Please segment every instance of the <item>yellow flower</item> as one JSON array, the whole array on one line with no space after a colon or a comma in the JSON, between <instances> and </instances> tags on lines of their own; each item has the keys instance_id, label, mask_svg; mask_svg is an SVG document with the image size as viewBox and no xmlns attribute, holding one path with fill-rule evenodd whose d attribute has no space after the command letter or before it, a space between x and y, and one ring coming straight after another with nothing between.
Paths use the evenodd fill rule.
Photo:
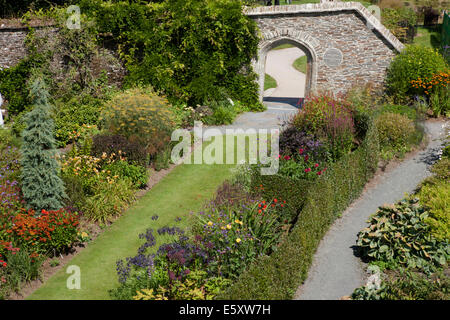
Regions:
<instances>
[{"instance_id":1,"label":"yellow flower","mask_svg":"<svg viewBox=\"0 0 450 320\"><path fill-rule=\"evenodd\" d=\"M240 237L239 239L238 237L236 240L237 243L240 243L241 241Z\"/></svg>"},{"instance_id":2,"label":"yellow flower","mask_svg":"<svg viewBox=\"0 0 450 320\"><path fill-rule=\"evenodd\" d=\"M231 229L231 225L229 223L226 227L227 229Z\"/></svg>"},{"instance_id":3,"label":"yellow flower","mask_svg":"<svg viewBox=\"0 0 450 320\"><path fill-rule=\"evenodd\" d=\"M213 224L214 223L210 221L206 224L209 226L212 226Z\"/></svg>"},{"instance_id":4,"label":"yellow flower","mask_svg":"<svg viewBox=\"0 0 450 320\"><path fill-rule=\"evenodd\" d=\"M235 223L237 223L241 225L243 225L243 222L237 219L236 218Z\"/></svg>"}]
</instances>

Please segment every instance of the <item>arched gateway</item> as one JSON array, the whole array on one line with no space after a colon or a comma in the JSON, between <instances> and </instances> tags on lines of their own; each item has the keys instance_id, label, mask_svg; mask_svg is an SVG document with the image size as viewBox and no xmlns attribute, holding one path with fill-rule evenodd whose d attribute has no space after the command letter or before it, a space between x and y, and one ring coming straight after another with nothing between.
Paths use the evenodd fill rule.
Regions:
<instances>
[{"instance_id":1,"label":"arched gateway","mask_svg":"<svg viewBox=\"0 0 450 320\"><path fill-rule=\"evenodd\" d=\"M298 47L306 53L308 64L306 82L305 95L318 90L329 90L335 93L346 91L355 83L363 83L372 82L377 85L383 83L387 67L394 56L404 48L403 44L372 15L364 6L357 2L324 2L326 3L282 6L271 6L250 8L245 11L246 15L255 20L260 28L261 34L258 56L254 63L254 69L259 78L259 92L261 101L263 97L265 65L267 53L273 48L284 43L290 43Z\"/></svg>"}]
</instances>

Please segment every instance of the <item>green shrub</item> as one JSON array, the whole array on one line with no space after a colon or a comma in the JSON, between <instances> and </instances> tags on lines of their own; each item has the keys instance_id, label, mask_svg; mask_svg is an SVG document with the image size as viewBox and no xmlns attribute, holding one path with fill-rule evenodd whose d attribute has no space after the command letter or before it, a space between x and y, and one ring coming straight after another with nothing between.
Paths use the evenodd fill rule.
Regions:
<instances>
[{"instance_id":1,"label":"green shrub","mask_svg":"<svg viewBox=\"0 0 450 320\"><path fill-rule=\"evenodd\" d=\"M406 151L409 144L411 138L415 132L414 122L406 116L400 114L387 112L382 114L375 120L375 124L377 128L379 137L380 143L383 149L394 149L395 151L404 152Z\"/></svg>"},{"instance_id":2,"label":"green shrub","mask_svg":"<svg viewBox=\"0 0 450 320\"><path fill-rule=\"evenodd\" d=\"M130 141L125 137L120 135L104 134L98 134L93 137L93 141L91 151L91 155L98 158L102 157L105 153L108 157L113 154L118 155L123 155L130 164L134 164L146 167L145 166L149 163L147 154L145 151L144 145L136 141Z\"/></svg>"},{"instance_id":3,"label":"green shrub","mask_svg":"<svg viewBox=\"0 0 450 320\"><path fill-rule=\"evenodd\" d=\"M442 159L436 163L435 163L431 169L432 173L434 174L436 178L440 180L447 181L450 179L450 160L449 156L445 157L444 152L442 158Z\"/></svg>"},{"instance_id":4,"label":"green shrub","mask_svg":"<svg viewBox=\"0 0 450 320\"><path fill-rule=\"evenodd\" d=\"M251 189L253 193L261 194L262 199L272 199L277 198L286 201L289 214L287 217L290 222L294 220L302 209L307 197L306 190L312 186L314 182L307 180L299 180L284 176L278 175L261 175L257 173L253 173Z\"/></svg>"},{"instance_id":5,"label":"green shrub","mask_svg":"<svg viewBox=\"0 0 450 320\"><path fill-rule=\"evenodd\" d=\"M306 200L299 213L295 225L290 233L277 250L268 257L263 257L250 266L231 287L218 296L218 299L291 299L300 283L305 280L315 252L319 243L331 224L361 192L365 184L373 175L378 165L379 145L376 129L371 125L368 130L364 141L360 148L348 155L344 156L337 162L328 167L328 173L315 181L313 185L300 189L299 194L303 193ZM284 183L280 180L278 185L285 187Z\"/></svg>"},{"instance_id":6,"label":"green shrub","mask_svg":"<svg viewBox=\"0 0 450 320\"><path fill-rule=\"evenodd\" d=\"M26 110L28 110L32 103L29 97L27 82L30 77L32 68L39 63L34 59L30 58L26 58L13 67L1 70L0 71L0 92L7 102L6 106L8 110L10 117L18 114Z\"/></svg>"},{"instance_id":7,"label":"green shrub","mask_svg":"<svg viewBox=\"0 0 450 320\"><path fill-rule=\"evenodd\" d=\"M436 73L435 73L430 77L418 78L411 81L411 85L414 90L419 94L425 97L424 101L424 105L429 108L430 108L434 116L438 117L442 115L447 116L450 111L450 69Z\"/></svg>"},{"instance_id":8,"label":"green shrub","mask_svg":"<svg viewBox=\"0 0 450 320\"><path fill-rule=\"evenodd\" d=\"M162 300L170 298L176 300L210 300L220 292L224 288L228 286L231 281L221 277L217 277L213 278L209 277L207 272L199 270L194 270L189 272L184 281L177 281L166 289L161 287L157 290L149 289L145 289L137 292L136 296L133 297L134 300Z\"/></svg>"},{"instance_id":9,"label":"green shrub","mask_svg":"<svg viewBox=\"0 0 450 320\"><path fill-rule=\"evenodd\" d=\"M165 147L158 153L154 156L154 167L156 171L160 171L162 169L168 169L171 161L171 153L173 144L171 143L170 143Z\"/></svg>"},{"instance_id":10,"label":"green shrub","mask_svg":"<svg viewBox=\"0 0 450 320\"><path fill-rule=\"evenodd\" d=\"M73 134L79 132L85 125L98 125L101 106L101 101L94 99L88 99L77 97L67 102L58 101L53 111L53 116L55 124L55 137L60 147L64 147L68 143L73 141Z\"/></svg>"},{"instance_id":11,"label":"green shrub","mask_svg":"<svg viewBox=\"0 0 450 320\"><path fill-rule=\"evenodd\" d=\"M101 33L111 33L114 38L119 40L122 55L126 58L128 71L127 84L131 86L139 83L152 85L156 90L164 92L172 101L182 101L191 106L201 105L208 99L217 100L218 88L226 86L233 100L239 100L249 107L261 108L258 98L258 88L255 80L256 76L251 70L251 59L255 56L259 42L256 23L244 15L241 1L217 0L190 0L184 1L170 0L159 3L119 2L105 5L102 1L83 0L79 3L81 10L94 17Z\"/></svg>"},{"instance_id":12,"label":"green shrub","mask_svg":"<svg viewBox=\"0 0 450 320\"><path fill-rule=\"evenodd\" d=\"M12 130L6 127L5 127L0 130L0 151L8 147L20 147L21 143L21 141L19 137L15 136Z\"/></svg>"},{"instance_id":13,"label":"green shrub","mask_svg":"<svg viewBox=\"0 0 450 320\"><path fill-rule=\"evenodd\" d=\"M233 122L237 115L236 111L229 101L222 101L218 102L211 102L210 107L212 110L212 115L204 118L204 123L208 125L213 125L230 124Z\"/></svg>"},{"instance_id":14,"label":"green shrub","mask_svg":"<svg viewBox=\"0 0 450 320\"><path fill-rule=\"evenodd\" d=\"M297 129L313 135L324 141L327 147L333 161L335 161L345 154L349 153L353 146L354 132L354 123L351 110L349 104L345 101L339 100L330 95L319 95L321 96L312 97L307 100L301 112L297 113L292 122Z\"/></svg>"},{"instance_id":15,"label":"green shrub","mask_svg":"<svg viewBox=\"0 0 450 320\"><path fill-rule=\"evenodd\" d=\"M450 116L450 85L445 86L447 87L442 87L436 90L432 93L431 94L429 98L430 103L429 103L434 116L438 117L442 115L448 117Z\"/></svg>"},{"instance_id":16,"label":"green shrub","mask_svg":"<svg viewBox=\"0 0 450 320\"><path fill-rule=\"evenodd\" d=\"M410 8L403 7L394 9L390 8L384 8L382 11L382 21L383 25L391 31L393 35L397 37L401 41L405 43L409 43L413 40L415 32L415 27L417 23L417 18L416 14L414 10Z\"/></svg>"},{"instance_id":17,"label":"green shrub","mask_svg":"<svg viewBox=\"0 0 450 320\"><path fill-rule=\"evenodd\" d=\"M446 146L445 146L442 152L442 157L449 158L450 158L450 144Z\"/></svg>"},{"instance_id":18,"label":"green shrub","mask_svg":"<svg viewBox=\"0 0 450 320\"><path fill-rule=\"evenodd\" d=\"M82 212L81 208L83 208L83 206L86 201L87 195L84 190L83 185L82 179L78 177L69 175L62 175L62 179L66 187L66 191L67 197L65 200L65 206L77 211L78 212Z\"/></svg>"},{"instance_id":19,"label":"green shrub","mask_svg":"<svg viewBox=\"0 0 450 320\"><path fill-rule=\"evenodd\" d=\"M93 141L93 136L99 133L99 131L96 125L87 125L83 124L79 130L75 131L70 134L70 138L73 142L72 148L68 153L69 156L79 156L83 155L86 156L91 154L91 152Z\"/></svg>"},{"instance_id":20,"label":"green shrub","mask_svg":"<svg viewBox=\"0 0 450 320\"><path fill-rule=\"evenodd\" d=\"M217 276L222 276L229 279L235 279L245 270L248 265L260 256L270 254L276 247L283 231L283 226L289 222L284 220L286 209L282 203L274 199L271 201L260 201L242 206L242 202L234 205L217 206L213 204L202 213L198 215L198 221L193 230L197 242L207 253L210 260L207 266L207 271Z\"/></svg>"},{"instance_id":21,"label":"green shrub","mask_svg":"<svg viewBox=\"0 0 450 320\"><path fill-rule=\"evenodd\" d=\"M429 211L429 217L424 221L431 226L431 232L435 238L441 241L446 241L450 242L450 186L447 180L438 180L434 179L424 183L417 194L421 204Z\"/></svg>"},{"instance_id":22,"label":"green shrub","mask_svg":"<svg viewBox=\"0 0 450 320\"><path fill-rule=\"evenodd\" d=\"M439 272L430 276L419 273L410 272L402 270L393 276L386 276L378 290L368 289L366 286L358 288L353 292L352 297L353 300L447 300L450 298L449 294L450 278L442 272Z\"/></svg>"},{"instance_id":23,"label":"green shrub","mask_svg":"<svg viewBox=\"0 0 450 320\"><path fill-rule=\"evenodd\" d=\"M115 161L110 164L103 167L103 170L110 171L110 175L114 176L118 176L123 179L127 178L131 180L132 184L137 188L143 188L147 185L148 179L148 173L146 168L129 164L125 161L118 160L120 161Z\"/></svg>"},{"instance_id":24,"label":"green shrub","mask_svg":"<svg viewBox=\"0 0 450 320\"><path fill-rule=\"evenodd\" d=\"M354 121L355 137L358 143L361 143L364 139L375 109L380 102L380 96L377 91L381 90L377 87L374 87L370 82L364 86L354 86L346 92L342 99L348 103L348 107L351 112Z\"/></svg>"},{"instance_id":25,"label":"green shrub","mask_svg":"<svg viewBox=\"0 0 450 320\"><path fill-rule=\"evenodd\" d=\"M83 214L88 218L94 221L104 222L109 221L123 212L127 208L129 204L135 200L134 190L131 181L127 179L122 179L110 180L102 179L97 181L93 186L93 195L87 198L82 208Z\"/></svg>"},{"instance_id":26,"label":"green shrub","mask_svg":"<svg viewBox=\"0 0 450 320\"><path fill-rule=\"evenodd\" d=\"M416 111L413 107L406 105L385 104L380 108L379 112L382 113L391 113L400 114L406 116L411 120L413 121L417 120L417 116L418 116Z\"/></svg>"},{"instance_id":27,"label":"green shrub","mask_svg":"<svg viewBox=\"0 0 450 320\"><path fill-rule=\"evenodd\" d=\"M426 271L432 270L436 267L444 266L450 258L450 252L448 243L440 241L433 237L430 232L430 228L426 221L428 214L425 209L419 205L417 198L402 200L395 205L380 207L376 214L372 216L369 222L369 226L361 231L358 235L357 245L359 246L362 257L373 260L379 260L386 261L413 268L419 268Z\"/></svg>"},{"instance_id":28,"label":"green shrub","mask_svg":"<svg viewBox=\"0 0 450 320\"><path fill-rule=\"evenodd\" d=\"M390 65L387 72L386 85L389 93L394 97L397 102L402 102L409 96L419 93L411 84L411 81L421 78L431 78L433 74L443 71L447 69L446 63L442 55L438 52L430 48L414 45L410 45L397 56L393 60Z\"/></svg>"},{"instance_id":29,"label":"green shrub","mask_svg":"<svg viewBox=\"0 0 450 320\"><path fill-rule=\"evenodd\" d=\"M108 156L105 154L99 158L84 155L71 157L61 156L62 177L68 186L67 190L68 196L67 203L81 212L87 217L96 221L105 221L120 214L135 198L133 184L133 178L137 184L148 181L144 178L144 168L134 166L126 163L122 157L112 154ZM115 166L114 162L121 162Z\"/></svg>"},{"instance_id":30,"label":"green shrub","mask_svg":"<svg viewBox=\"0 0 450 320\"><path fill-rule=\"evenodd\" d=\"M20 290L22 285L26 282L40 278L41 274L41 267L45 259L43 256L37 256L31 255L31 253L24 249L21 249L17 251L10 251L5 254L5 258L0 255L0 262L4 258L7 262L5 267L0 266L0 284L0 299L7 299L12 292Z\"/></svg>"},{"instance_id":31,"label":"green shrub","mask_svg":"<svg viewBox=\"0 0 450 320\"><path fill-rule=\"evenodd\" d=\"M154 156L166 146L170 141L172 131L175 127L174 116L169 107L166 99L142 89L137 88L128 90L115 96L102 113L102 119L105 129L111 133L121 135L133 142L137 142L143 145L145 150L150 156Z\"/></svg>"},{"instance_id":32,"label":"green shrub","mask_svg":"<svg viewBox=\"0 0 450 320\"><path fill-rule=\"evenodd\" d=\"M396 279L390 279L386 282L384 292L384 300L449 300L450 298L449 290L450 284L450 278L444 272L439 272L430 276L418 273L419 274L406 272Z\"/></svg>"}]
</instances>

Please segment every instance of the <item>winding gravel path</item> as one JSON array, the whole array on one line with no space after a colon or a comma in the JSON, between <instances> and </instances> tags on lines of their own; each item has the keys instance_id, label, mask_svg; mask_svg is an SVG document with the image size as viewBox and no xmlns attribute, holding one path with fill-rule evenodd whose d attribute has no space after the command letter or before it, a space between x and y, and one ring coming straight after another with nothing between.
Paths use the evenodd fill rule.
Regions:
<instances>
[{"instance_id":1,"label":"winding gravel path","mask_svg":"<svg viewBox=\"0 0 450 320\"><path fill-rule=\"evenodd\" d=\"M393 169L389 170L378 177L375 186L369 189L343 213L342 217L335 222L321 242L316 253L307 279L304 284L299 287L295 296L294 300L334 300L350 295L354 289L363 285L366 277L364 264L354 254L353 249L356 243L357 233L367 225L367 220L381 205L393 203L403 198L406 193L411 193L423 179L430 175L429 166L437 160L441 144L440 139L443 135L445 122L429 121L424 124L429 138L429 143L425 150L419 152L412 157L404 161ZM446 121L447 127L450 121Z\"/></svg>"},{"instance_id":2,"label":"winding gravel path","mask_svg":"<svg viewBox=\"0 0 450 320\"><path fill-rule=\"evenodd\" d=\"M207 128L218 129L214 131L210 130L204 133L205 138L211 136L226 134L226 129L269 129L278 128L293 115L298 111L297 105L299 97L304 97L305 79L305 75L297 71L292 65L295 60L305 54L299 48L285 48L287 49L273 50L268 53L266 67L266 72L272 76L277 81L278 87L267 90L264 95L264 104L268 109L263 112L247 112L239 115L231 125L215 126L210 126Z\"/></svg>"},{"instance_id":3,"label":"winding gravel path","mask_svg":"<svg viewBox=\"0 0 450 320\"><path fill-rule=\"evenodd\" d=\"M266 73L275 79L277 83L277 87L272 89L266 90L264 96L268 101L273 101L273 98L297 98L304 97L305 87L306 75L297 71L293 66L295 60L304 55L304 53L300 48L295 47L276 50L268 51L266 62ZM267 99L269 97L272 99Z\"/></svg>"}]
</instances>

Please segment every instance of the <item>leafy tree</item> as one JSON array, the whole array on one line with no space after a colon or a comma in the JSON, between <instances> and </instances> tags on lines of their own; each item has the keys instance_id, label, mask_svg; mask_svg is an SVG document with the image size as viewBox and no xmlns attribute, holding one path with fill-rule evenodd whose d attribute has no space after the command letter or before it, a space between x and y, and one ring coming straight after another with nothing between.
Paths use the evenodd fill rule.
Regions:
<instances>
[{"instance_id":1,"label":"leafy tree","mask_svg":"<svg viewBox=\"0 0 450 320\"><path fill-rule=\"evenodd\" d=\"M94 17L101 34L111 34L119 43L122 57L126 62L128 73L126 85L131 87L137 84L149 84L166 95L172 101L182 101L194 106L209 100L221 100L220 92L227 92L228 96L250 107L259 107L256 77L251 68L251 60L256 56L259 41L256 22L244 15L242 0L167 0L160 3L127 2L121 1L107 5L98 0L80 0L79 4L83 13Z\"/></svg>"},{"instance_id":2,"label":"leafy tree","mask_svg":"<svg viewBox=\"0 0 450 320\"><path fill-rule=\"evenodd\" d=\"M26 114L25 119L26 127L22 133L23 141L21 149L21 157L20 161L22 166L21 178L23 195L28 207L40 212L42 210L56 210L63 207L63 200L66 196L63 182L58 175L59 171L59 166L55 157L55 140L53 134L54 126L53 121L50 116L50 106L48 101L49 95L42 80L39 78L32 83L30 93L34 106L33 110Z\"/></svg>"}]
</instances>

